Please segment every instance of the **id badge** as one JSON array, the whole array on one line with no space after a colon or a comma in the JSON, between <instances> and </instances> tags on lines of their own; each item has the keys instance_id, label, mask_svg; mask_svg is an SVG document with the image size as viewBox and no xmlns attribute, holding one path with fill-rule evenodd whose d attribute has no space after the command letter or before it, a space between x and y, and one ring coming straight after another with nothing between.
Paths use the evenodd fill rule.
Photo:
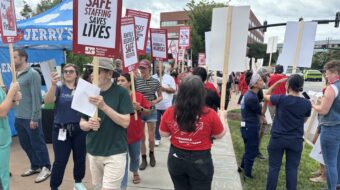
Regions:
<instances>
[{"instance_id":1,"label":"id badge","mask_svg":"<svg viewBox=\"0 0 340 190\"><path fill-rule=\"evenodd\" d=\"M245 127L246 125L247 124L243 121L241 121L241 127Z\"/></svg>"},{"instance_id":2,"label":"id badge","mask_svg":"<svg viewBox=\"0 0 340 190\"><path fill-rule=\"evenodd\" d=\"M58 140L62 141L66 141L67 134L67 130L65 129L59 129Z\"/></svg>"}]
</instances>

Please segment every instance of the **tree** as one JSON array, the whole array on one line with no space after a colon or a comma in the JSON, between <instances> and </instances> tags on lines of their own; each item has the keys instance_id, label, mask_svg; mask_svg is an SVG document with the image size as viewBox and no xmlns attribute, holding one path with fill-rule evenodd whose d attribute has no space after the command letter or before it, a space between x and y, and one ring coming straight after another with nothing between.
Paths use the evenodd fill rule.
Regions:
<instances>
[{"instance_id":1,"label":"tree","mask_svg":"<svg viewBox=\"0 0 340 190\"><path fill-rule=\"evenodd\" d=\"M189 27L190 25L192 29L191 40L191 48L193 52L193 64L197 65L197 61L198 53L205 52L205 32L210 31L211 29L212 18L212 14L213 8L220 7L224 7L228 5L221 3L209 2L206 0L201 0L197 3L196 4L195 0L189 0L191 1L187 3L187 9L185 9L189 17Z\"/></svg>"},{"instance_id":2,"label":"tree","mask_svg":"<svg viewBox=\"0 0 340 190\"><path fill-rule=\"evenodd\" d=\"M73 54L71 51L67 51L67 63L72 63L78 66L80 70L81 74L83 70L85 64L91 63L93 59L94 58L90 56L78 55Z\"/></svg>"},{"instance_id":3,"label":"tree","mask_svg":"<svg viewBox=\"0 0 340 190\"><path fill-rule=\"evenodd\" d=\"M30 4L29 6L25 0L23 2L24 6L22 10L20 12L21 16L25 17L27 19L31 17L32 17L32 16L34 13L31 7L30 8Z\"/></svg>"},{"instance_id":4,"label":"tree","mask_svg":"<svg viewBox=\"0 0 340 190\"><path fill-rule=\"evenodd\" d=\"M312 64L311 68L314 69L319 70L323 69L324 65L328 62L332 60L340 60L340 50L328 50L324 52L318 52L314 54L312 60Z\"/></svg>"},{"instance_id":5,"label":"tree","mask_svg":"<svg viewBox=\"0 0 340 190\"><path fill-rule=\"evenodd\" d=\"M42 2L38 3L35 14L33 15L36 15L46 11L47 10L53 7L59 3L63 1L61 0L42 0L40 1Z\"/></svg>"}]
</instances>

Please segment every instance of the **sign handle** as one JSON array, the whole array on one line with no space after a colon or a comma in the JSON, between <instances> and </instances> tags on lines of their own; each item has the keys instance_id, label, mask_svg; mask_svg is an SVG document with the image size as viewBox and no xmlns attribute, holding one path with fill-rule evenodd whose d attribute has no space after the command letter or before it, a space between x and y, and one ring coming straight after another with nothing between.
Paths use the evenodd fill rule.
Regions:
<instances>
[{"instance_id":1,"label":"sign handle","mask_svg":"<svg viewBox=\"0 0 340 190\"><path fill-rule=\"evenodd\" d=\"M13 44L11 43L7 44L9 45L10 61L11 65L12 77L12 83L16 83L17 82L16 71L14 59L14 55ZM15 104L18 105L19 105L19 101L16 101Z\"/></svg>"},{"instance_id":2,"label":"sign handle","mask_svg":"<svg viewBox=\"0 0 340 190\"><path fill-rule=\"evenodd\" d=\"M163 71L163 63L160 59L158 63L159 65L159 72L160 86L162 86L162 79L163 73L162 75Z\"/></svg>"},{"instance_id":3,"label":"sign handle","mask_svg":"<svg viewBox=\"0 0 340 190\"><path fill-rule=\"evenodd\" d=\"M230 6L228 8L227 27L225 51L224 50L225 54L223 69L223 73L222 88L221 96L220 109L221 111L225 111L226 92L226 87L228 72L229 59L230 53L230 48L231 36L232 18L233 8L234 7Z\"/></svg>"},{"instance_id":4,"label":"sign handle","mask_svg":"<svg viewBox=\"0 0 340 190\"><path fill-rule=\"evenodd\" d=\"M96 85L97 87L99 84L99 59L96 55L93 59L93 79L92 84ZM98 108L97 108L95 113L93 117L94 119L98 119ZM95 131L97 131L96 129Z\"/></svg>"},{"instance_id":5,"label":"sign handle","mask_svg":"<svg viewBox=\"0 0 340 190\"><path fill-rule=\"evenodd\" d=\"M130 72L131 86L132 94L133 102L136 103L136 96L135 85L134 76L134 72L132 71ZM135 109L134 113L135 111L134 116L136 122L138 119L137 111Z\"/></svg>"},{"instance_id":6,"label":"sign handle","mask_svg":"<svg viewBox=\"0 0 340 190\"><path fill-rule=\"evenodd\" d=\"M272 54L271 52L270 55L269 62L268 66L270 67L271 66Z\"/></svg>"},{"instance_id":7,"label":"sign handle","mask_svg":"<svg viewBox=\"0 0 340 190\"><path fill-rule=\"evenodd\" d=\"M299 58L301 47L302 38L304 29L304 22L302 21L300 21L298 25L299 29L298 37L297 42L297 44L294 55L294 59L292 73L294 74L296 73L296 69L298 64Z\"/></svg>"}]
</instances>

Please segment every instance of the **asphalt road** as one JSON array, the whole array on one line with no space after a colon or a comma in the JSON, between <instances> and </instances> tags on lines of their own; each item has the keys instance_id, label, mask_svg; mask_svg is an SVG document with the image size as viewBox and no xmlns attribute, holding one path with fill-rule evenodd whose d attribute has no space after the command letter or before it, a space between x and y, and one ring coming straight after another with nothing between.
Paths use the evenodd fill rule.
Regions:
<instances>
[{"instance_id":1,"label":"asphalt road","mask_svg":"<svg viewBox=\"0 0 340 190\"><path fill-rule=\"evenodd\" d=\"M304 91L308 92L309 90L319 92L323 91L322 90L325 86L325 82L315 82L305 81L304 86Z\"/></svg>"}]
</instances>

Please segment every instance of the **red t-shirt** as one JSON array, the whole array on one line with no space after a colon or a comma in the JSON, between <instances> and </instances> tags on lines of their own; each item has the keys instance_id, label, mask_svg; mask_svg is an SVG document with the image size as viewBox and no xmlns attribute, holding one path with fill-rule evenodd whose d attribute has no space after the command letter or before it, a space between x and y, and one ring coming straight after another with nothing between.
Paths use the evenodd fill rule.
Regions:
<instances>
[{"instance_id":1,"label":"red t-shirt","mask_svg":"<svg viewBox=\"0 0 340 190\"><path fill-rule=\"evenodd\" d=\"M223 132L224 128L222 123L216 112L212 108L205 107L203 111L204 114L200 117L199 121L196 125L196 130L193 132L186 132L180 131L178 124L175 120L174 113L174 106L167 109L162 117L160 125L160 130L164 132L170 133L171 137L171 144L176 147L181 149L188 150L207 150L211 148L211 136L220 134Z\"/></svg>"},{"instance_id":2,"label":"red t-shirt","mask_svg":"<svg viewBox=\"0 0 340 190\"><path fill-rule=\"evenodd\" d=\"M282 79L283 78L287 78L287 76L283 74L274 74L272 75L271 75L269 79L268 86L270 87L278 81ZM280 84L273 90L272 95L278 95L276 94L282 95L286 94L285 82L284 84L284 82ZM271 105L270 101L268 105L271 106L272 104Z\"/></svg>"},{"instance_id":3,"label":"red t-shirt","mask_svg":"<svg viewBox=\"0 0 340 190\"><path fill-rule=\"evenodd\" d=\"M139 112L137 112L137 120L135 120L135 116L133 115L130 116L130 121L129 125L127 129L128 140L128 144L131 144L142 139L144 135L143 131L144 129L143 124L141 118L141 113ZM146 109L150 109L150 104L141 93L137 92L136 93L136 102L138 102L142 107ZM130 97L132 101L133 100L132 95Z\"/></svg>"},{"instance_id":4,"label":"red t-shirt","mask_svg":"<svg viewBox=\"0 0 340 190\"><path fill-rule=\"evenodd\" d=\"M248 90L248 86L246 82L244 77L243 76L242 80L241 80L239 85L241 89L241 94L244 95Z\"/></svg>"},{"instance_id":5,"label":"red t-shirt","mask_svg":"<svg viewBox=\"0 0 340 190\"><path fill-rule=\"evenodd\" d=\"M204 87L208 90L214 91L217 95L219 98L220 96L220 95L217 90L213 83L209 82L205 82L204 85Z\"/></svg>"}]
</instances>

